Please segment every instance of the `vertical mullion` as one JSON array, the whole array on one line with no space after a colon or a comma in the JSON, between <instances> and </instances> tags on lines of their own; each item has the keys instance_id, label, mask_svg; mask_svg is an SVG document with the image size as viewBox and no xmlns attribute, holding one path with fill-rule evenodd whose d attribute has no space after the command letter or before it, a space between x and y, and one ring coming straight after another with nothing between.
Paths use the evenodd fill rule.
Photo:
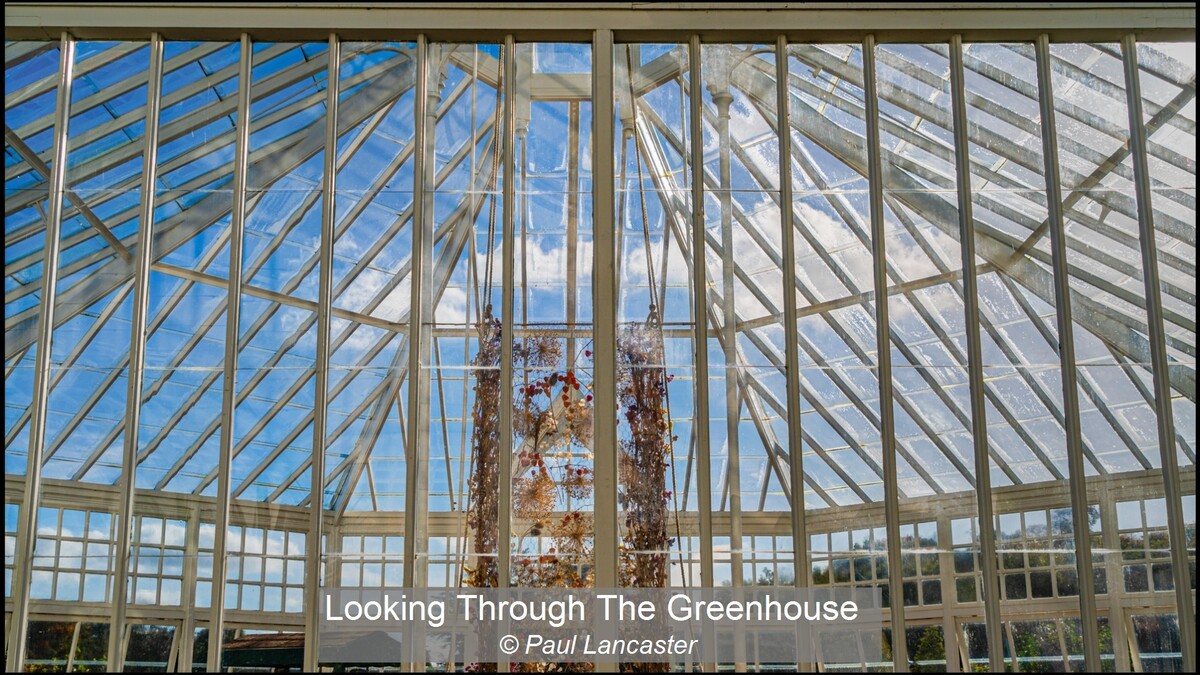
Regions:
<instances>
[{"instance_id":1,"label":"vertical mullion","mask_svg":"<svg viewBox=\"0 0 1200 675\"><path fill-rule=\"evenodd\" d=\"M234 158L230 234L230 250L222 390L222 398L217 486L215 498L216 516L211 584L209 635L207 661L209 671L218 669L222 657L227 566L226 556L231 500L231 471L238 349L240 330L240 297L242 288L243 246L245 219L250 125L249 121L253 51L249 34L242 34L240 44L235 152Z\"/></svg>"},{"instance_id":2,"label":"vertical mullion","mask_svg":"<svg viewBox=\"0 0 1200 675\"><path fill-rule=\"evenodd\" d=\"M51 371L50 351L55 317L62 217L70 101L73 79L75 40L64 31L60 38L60 56L53 136L54 159L48 182L48 209L46 220L41 291L41 310L39 315L29 438L24 492L20 511L11 591L13 611L6 665L9 672L24 671L25 649L28 627L30 586L36 516L42 487L41 482Z\"/></svg>"},{"instance_id":3,"label":"vertical mullion","mask_svg":"<svg viewBox=\"0 0 1200 675\"><path fill-rule=\"evenodd\" d=\"M120 482L121 500L118 509L116 552L114 572L123 581L114 587L111 626L122 626L125 622L128 598L124 579L128 577L130 547L132 543L139 436L140 414L143 386L150 271L153 249L153 226L156 186L158 130L161 107L161 92L163 65L163 44L160 36L155 34L151 37L145 124L142 179L139 212L138 254L131 327L122 469ZM125 646L120 639L122 632L110 630L107 668L117 671L123 670Z\"/></svg>"},{"instance_id":4,"label":"vertical mullion","mask_svg":"<svg viewBox=\"0 0 1200 675\"><path fill-rule=\"evenodd\" d=\"M514 142L515 136L515 113L514 88L516 51L514 37L510 34L505 37L503 49L503 68L501 87L503 94L503 154L504 158L502 192L502 318L500 364L500 387L501 391L499 436L498 525L498 587L505 588L511 584L511 544L512 466L513 442L512 428L513 386L513 359L514 317L513 302L515 283L514 218L515 172Z\"/></svg>"},{"instance_id":5,"label":"vertical mullion","mask_svg":"<svg viewBox=\"0 0 1200 675\"><path fill-rule=\"evenodd\" d=\"M618 467L616 359L617 283L616 239L618 227L614 219L614 51L612 30L598 28L593 34L592 140L593 198L593 306L594 328L593 352L594 414L594 533L595 587L605 589L619 587ZM617 661L598 659L595 663L597 672L617 669Z\"/></svg>"},{"instance_id":6,"label":"vertical mullion","mask_svg":"<svg viewBox=\"0 0 1200 675\"><path fill-rule=\"evenodd\" d=\"M793 193L791 162L792 156L789 87L790 82L788 44L786 36L780 35L776 41L776 68L777 130L779 140L780 194L780 206L783 255L784 335L791 336L798 328L798 321ZM808 554L808 538L805 516L802 424L798 341L793 339L785 339L786 410L787 417L790 495L790 521L793 544L794 587L807 589L811 580L811 569ZM797 671L812 671L812 664L797 661Z\"/></svg>"},{"instance_id":7,"label":"vertical mullion","mask_svg":"<svg viewBox=\"0 0 1200 675\"><path fill-rule=\"evenodd\" d=\"M1059 355L1063 390L1064 429L1066 433L1070 498L1073 515L1074 543L1079 584L1079 598L1085 669L1090 672L1100 672L1099 644L1087 492L1078 393L1065 228L1063 215L1058 148L1048 34L1041 34L1035 44L1044 165L1051 244L1051 256L1054 276Z\"/></svg>"},{"instance_id":8,"label":"vertical mullion","mask_svg":"<svg viewBox=\"0 0 1200 675\"><path fill-rule=\"evenodd\" d=\"M939 579L943 589L955 589L955 580L953 558L954 552L952 543L953 539L952 520L944 511L935 515L938 540L942 545L939 552ZM946 657L946 672L962 672L962 665L967 665L964 659L958 657L961 651L959 645L961 636L956 628L955 608L952 603L943 601L941 618L942 624L942 637L943 653Z\"/></svg>"},{"instance_id":9,"label":"vertical mullion","mask_svg":"<svg viewBox=\"0 0 1200 675\"><path fill-rule=\"evenodd\" d=\"M1121 45L1126 85L1136 200L1146 302L1153 382L1155 397L1158 440L1164 485L1172 566L1183 668L1184 673L1195 670L1195 618L1181 499L1181 488L1169 372L1169 360L1167 352L1151 188L1135 35L1129 34L1122 39Z\"/></svg>"},{"instance_id":10,"label":"vertical mullion","mask_svg":"<svg viewBox=\"0 0 1200 675\"><path fill-rule=\"evenodd\" d=\"M567 339L567 367L571 370L576 370L576 339L578 280L578 234L580 193L579 188L580 105L579 101L571 101L568 105L568 147L570 154L567 159L569 191L567 195L567 294L566 303L567 323L570 328Z\"/></svg>"},{"instance_id":11,"label":"vertical mullion","mask_svg":"<svg viewBox=\"0 0 1200 675\"><path fill-rule=\"evenodd\" d=\"M694 381L693 430L696 442L697 493L699 516L701 587L715 588L713 541L710 432L709 425L709 400L707 281L704 198L703 132L701 46L699 35L693 34L689 41L689 89L690 161L692 165L691 201L692 271L695 377ZM713 638L711 626L705 624L703 639L708 640ZM701 664L705 672L716 672L716 663Z\"/></svg>"},{"instance_id":12,"label":"vertical mullion","mask_svg":"<svg viewBox=\"0 0 1200 675\"><path fill-rule=\"evenodd\" d=\"M598 28L593 35L593 139L592 143L594 255L593 312L595 324L594 347L594 449L595 548L596 584L598 588L618 587L618 549L619 537L617 495L618 489L616 373L616 313L617 283L615 249L616 225L614 219L614 54L612 30Z\"/></svg>"},{"instance_id":13,"label":"vertical mullion","mask_svg":"<svg viewBox=\"0 0 1200 675\"><path fill-rule=\"evenodd\" d=\"M200 508L194 504L188 514L185 535L185 544L183 566L181 604L185 612L182 624L181 642L177 672L192 672L196 622L194 613L199 554Z\"/></svg>"},{"instance_id":14,"label":"vertical mullion","mask_svg":"<svg viewBox=\"0 0 1200 675\"><path fill-rule=\"evenodd\" d=\"M1115 668L1116 672L1130 672L1130 667L1135 661L1131 652L1131 632L1127 632L1128 625L1124 618L1126 610L1123 602L1125 598L1124 583L1122 581L1111 586L1107 595L1108 623L1112 635L1111 639ZM1104 489L1100 494L1099 504L1100 508L1101 544L1103 548L1112 551L1119 551L1121 546L1116 508L1116 499L1110 491ZM1121 555L1106 555L1103 560L1106 579L1111 580L1122 579Z\"/></svg>"},{"instance_id":15,"label":"vertical mullion","mask_svg":"<svg viewBox=\"0 0 1200 675\"><path fill-rule=\"evenodd\" d=\"M709 432L707 297L705 224L704 219L702 116L701 48L699 36L691 35L689 46L690 81L689 86L690 140L690 157L693 178L691 186L693 302L695 341L695 394L693 430L696 439L697 457L697 491L700 527L701 582L704 587L715 587L714 575L711 476L711 460Z\"/></svg>"},{"instance_id":16,"label":"vertical mullion","mask_svg":"<svg viewBox=\"0 0 1200 675\"><path fill-rule=\"evenodd\" d=\"M509 33L505 38L502 53L503 72L497 74L501 81L496 93L503 96L503 124L497 123L497 131L503 132L502 235L502 279L500 353L500 403L499 426L497 555L498 587L507 589L511 582L512 526L513 384L513 363L515 272L514 219L515 213L515 113L514 88L516 52L514 37ZM508 656L502 655L497 669L506 672L510 669Z\"/></svg>"},{"instance_id":17,"label":"vertical mullion","mask_svg":"<svg viewBox=\"0 0 1200 675\"><path fill-rule=\"evenodd\" d=\"M416 384L422 370L422 358L428 354L423 325L427 318L423 312L422 296L428 259L426 255L426 211L425 207L428 119L428 44L423 34L418 36L416 51L416 76L414 82L414 147L412 235L412 264L410 268L410 303L408 333L408 409L406 435L406 487L404 521L404 577L406 586L415 588L419 585L417 558L424 553L424 548L418 540L418 511L423 512L426 506L420 487L428 484L420 478L425 469L424 457L419 424L413 412L423 403L420 399L421 389Z\"/></svg>"},{"instance_id":18,"label":"vertical mullion","mask_svg":"<svg viewBox=\"0 0 1200 675\"><path fill-rule=\"evenodd\" d=\"M889 572L888 579L890 619L892 630L893 663L895 672L908 672L907 638L903 594L902 557L900 534L899 497L892 372L888 285L883 198L883 183L875 61L875 40L872 34L863 39L862 50L871 232L876 330L877 372L880 400L880 425L884 479L885 524Z\"/></svg>"},{"instance_id":19,"label":"vertical mullion","mask_svg":"<svg viewBox=\"0 0 1200 675\"><path fill-rule=\"evenodd\" d=\"M710 85L709 89L717 112L715 125L718 160L718 184L717 197L720 205L721 265L721 316L720 339L722 348L727 467L723 489L728 491L731 585L735 588L742 587L744 559L742 540L739 423L741 402L737 353L737 319L734 304L734 259L731 161L730 108L733 101L730 82L735 65L732 45L713 45L728 54L728 62L717 66L727 71L713 75L724 87L718 88ZM744 672L744 642L735 639L735 672ZM697 257L696 262L705 270L704 257ZM701 165L697 174L703 183L704 172ZM700 314L699 319L704 320L708 314Z\"/></svg>"},{"instance_id":20,"label":"vertical mullion","mask_svg":"<svg viewBox=\"0 0 1200 675\"><path fill-rule=\"evenodd\" d=\"M975 258L975 232L971 196L971 177L963 60L961 34L952 37L949 47L954 140L964 305L972 431L976 477L976 489L986 631L991 672L1001 672L1004 668L1003 657L999 591L990 472L980 333L979 291Z\"/></svg>"},{"instance_id":21,"label":"vertical mullion","mask_svg":"<svg viewBox=\"0 0 1200 675\"><path fill-rule=\"evenodd\" d=\"M313 413L313 436L309 506L310 510L310 523L306 543L306 564L319 568L324 510L326 426L327 422L333 280L332 260L334 247L337 156L340 41L335 33L328 38L324 153L322 190L323 194L319 250L317 325L315 370L316 378ZM309 608L305 616L305 633L304 664L306 671L312 672L318 669L319 596L321 591L319 576L314 568L305 578L305 606Z\"/></svg>"},{"instance_id":22,"label":"vertical mullion","mask_svg":"<svg viewBox=\"0 0 1200 675\"><path fill-rule=\"evenodd\" d=\"M426 277L432 273L429 262L432 258L432 228L426 221L431 210L426 208L426 200L434 185L431 174L434 163L429 161L429 130L436 114L435 94L429 91L428 44L425 34L420 34L416 46L416 72L414 80L414 128L412 237L410 275L410 300L408 322L408 386L407 411L401 410L401 419L408 419L405 429L406 485L404 519L403 579L406 587L419 588L426 586L428 461L429 451L429 370L422 365L432 352L432 332L427 323L432 315L429 306L430 289ZM424 670L423 650L415 648L408 652L410 658L409 669L415 671ZM397 394L397 405L401 405L401 397Z\"/></svg>"},{"instance_id":23,"label":"vertical mullion","mask_svg":"<svg viewBox=\"0 0 1200 675\"><path fill-rule=\"evenodd\" d=\"M777 123L779 142L781 224L783 250L784 334L789 335L798 329L797 289L795 271L796 261L791 161L792 157L787 39L781 35L776 42ZM785 358L788 436L791 494L790 514L795 568L794 583L797 588L808 587L811 576L808 560L807 531L805 519L804 478L802 458L803 442L801 427L801 404L798 342L788 338L785 342Z\"/></svg>"}]
</instances>

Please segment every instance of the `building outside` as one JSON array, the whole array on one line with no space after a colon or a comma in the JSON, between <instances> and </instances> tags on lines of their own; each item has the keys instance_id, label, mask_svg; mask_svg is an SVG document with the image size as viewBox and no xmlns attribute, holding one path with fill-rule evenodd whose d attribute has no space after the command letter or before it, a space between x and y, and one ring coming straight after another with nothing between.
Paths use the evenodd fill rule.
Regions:
<instances>
[{"instance_id":1,"label":"building outside","mask_svg":"<svg viewBox=\"0 0 1200 675\"><path fill-rule=\"evenodd\" d=\"M173 671L337 667L318 658L317 605L323 588L563 586L878 588L886 602L882 657L783 664L784 670L1189 672L1195 670L1196 150L1195 11L1191 3L862 5L783 3L285 5L19 3L5 5L5 641L7 669ZM753 642L703 669L764 670Z\"/></svg>"}]
</instances>

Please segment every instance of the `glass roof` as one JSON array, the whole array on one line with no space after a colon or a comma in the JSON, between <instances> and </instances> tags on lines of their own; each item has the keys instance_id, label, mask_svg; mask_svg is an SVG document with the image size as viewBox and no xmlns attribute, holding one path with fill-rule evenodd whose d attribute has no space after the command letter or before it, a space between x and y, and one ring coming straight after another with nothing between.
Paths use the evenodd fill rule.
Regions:
<instances>
[{"instance_id":1,"label":"glass roof","mask_svg":"<svg viewBox=\"0 0 1200 675\"><path fill-rule=\"evenodd\" d=\"M788 47L792 204L781 205L775 48L758 45L704 45L703 147L708 270L732 272L706 292L713 332L737 337L713 346L740 390L732 414L743 446L740 489L745 510L785 510L790 493L783 368L787 340L799 344L806 503L811 508L883 501L883 476L862 52L859 44ZM342 44L339 80L329 406L325 468L326 508L396 511L404 505L415 134L415 49L412 43ZM309 498L315 388L328 45L256 42L253 47L232 475L234 498L303 506ZM137 487L201 495L214 494L220 436L238 107L239 45L225 42L166 42ZM73 67L45 456L46 477L114 485L120 477L139 222L150 48L146 42L78 42ZM947 44L885 44L876 49L899 489L903 499L964 491L974 484L956 167ZM1032 44L965 45L968 141L979 297L989 452L997 485L1061 480L1068 472L1038 87ZM1120 46L1115 44L1054 44L1051 66L1087 472L1095 476L1158 467L1137 201ZM438 350L428 361L440 395L430 428L430 509L452 509L461 479L476 319L483 304L500 301L498 262L489 300L485 266L504 246L488 226L501 210L499 45L432 45L431 114L436 116L424 205L433 215L431 326ZM591 190L591 49L586 45L535 45L515 92L525 100L522 222L516 271L525 325L565 335L592 322L590 201L570 197ZM617 109L638 147L616 163L622 231L658 231L621 254L619 322L640 321L652 289L660 290L669 359L690 365L691 240L677 225L691 218L687 45L643 45L628 63L619 45ZM7 42L6 47L5 398L6 474L25 473L42 278L60 51L58 42ZM1139 44L1138 49L1167 347L1180 463L1195 462L1195 44ZM798 325L785 327L779 220L782 207L794 212ZM572 207L585 225L571 233L561 224ZM709 77L726 67L730 101ZM723 429L712 445L730 445ZM662 276L647 288L647 270Z\"/></svg>"}]
</instances>

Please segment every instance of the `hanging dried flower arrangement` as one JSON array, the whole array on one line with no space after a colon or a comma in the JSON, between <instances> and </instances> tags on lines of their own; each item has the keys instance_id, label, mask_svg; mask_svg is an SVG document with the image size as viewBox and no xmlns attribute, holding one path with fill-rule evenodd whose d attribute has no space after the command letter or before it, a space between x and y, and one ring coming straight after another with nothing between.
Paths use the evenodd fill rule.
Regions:
<instances>
[{"instance_id":1,"label":"hanging dried flower arrangement","mask_svg":"<svg viewBox=\"0 0 1200 675\"><path fill-rule=\"evenodd\" d=\"M517 587L560 588L593 586L593 517L580 509L591 506L593 473L587 463L592 437L592 399L589 382L582 381L574 368L560 370L564 347L562 339L549 333L529 336L513 343L514 372L540 375L515 385L512 414L513 456L512 490L513 523L516 537L510 583ZM480 349L471 363L475 366L475 399L473 409L471 496L466 523L473 533L472 546L478 561L474 567L464 566L463 585L474 587L499 586L498 547L510 543L498 533L498 513L500 432L502 323L488 316L478 325ZM590 672L594 667L589 663L513 663L513 672ZM494 672L495 664L468 665L468 671Z\"/></svg>"}]
</instances>

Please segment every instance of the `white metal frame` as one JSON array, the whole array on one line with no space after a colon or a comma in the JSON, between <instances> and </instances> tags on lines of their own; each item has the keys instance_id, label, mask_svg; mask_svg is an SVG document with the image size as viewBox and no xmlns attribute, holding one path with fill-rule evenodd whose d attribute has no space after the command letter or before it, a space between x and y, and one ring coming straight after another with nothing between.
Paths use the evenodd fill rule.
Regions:
<instances>
[{"instance_id":1,"label":"white metal frame","mask_svg":"<svg viewBox=\"0 0 1200 675\"><path fill-rule=\"evenodd\" d=\"M1105 479L1083 479L1085 448L1078 440L1079 416L1070 307L1080 302L1069 286L1059 199L1051 200L1052 286L1058 312L1070 470L1067 490L1041 496L1022 487L1000 490L991 486L980 341L976 256L991 259L975 247L962 43L973 39L1035 42L1038 58L1044 158L1050 194L1060 194L1050 78L1049 41L1120 39L1126 79L1149 340L1144 352L1152 363L1154 399L1170 400L1173 387L1188 387L1169 371L1159 265L1170 261L1156 250L1147 157L1152 155L1142 108L1136 40L1194 40L1194 8L1166 2L1156 7L1095 7L945 8L951 17L930 29L928 10L751 7L700 12L671 4L645 10L597 7L460 10L449 6L378 9L310 7L282 13L241 6L214 12L190 6L120 7L13 5L6 7L6 35L13 40L58 35L62 52L55 117L40 311L24 347L35 346L38 360L31 415L28 477L6 476L6 496L21 495L21 509L14 571L10 644L24 644L29 616L93 616L90 609L74 609L27 597L37 505L79 500L66 483L41 478L42 460L56 448L45 448L46 408L51 386L50 353L56 316L63 202L69 199L64 173L76 40L99 38L152 38L147 119L158 119L164 38L196 37L241 39L234 195L219 461L212 475L222 499L162 495L134 489L142 377L131 377L125 418L126 450L121 488L88 496L124 515L117 540L118 569L128 560L133 514L183 508L192 527L210 514L218 525L213 579L224 578L227 525L271 514L308 533L307 602L315 602L326 514L320 507L325 489L326 409L331 398L327 361L338 343L330 331L334 315L374 324L366 315L336 310L332 271L338 136L340 42L349 39L408 36L417 39L416 91L428 90L427 41L453 38L504 40L504 293L511 298L514 285L514 90L517 40L583 40L593 45L591 90L570 81L558 86L593 100L593 147L613 146L613 46L616 41L685 40L690 59L689 123L692 147L682 148L695 176L702 176L704 115L700 54L704 43L755 40L772 42L780 58L797 41L862 41L868 95L866 109L875 299L882 413L884 501L858 508L806 514L803 504L804 473L798 456L790 460L791 511L782 518L769 513L713 512L708 439L708 316L721 310L710 303L705 264L692 265L694 329L696 380L696 456L700 510L685 519L701 542L701 580L713 583L713 537L758 532L793 535L801 563L808 531L881 509L886 517L891 569L900 569L899 525L923 508L901 504L896 482L897 443L892 412L891 368L886 297L890 294L882 239L883 169L874 67L876 41L946 41L950 57L963 288L965 302L978 512L984 550L995 550L991 513L1008 499L1054 499L1075 509L1075 547L1091 567L1082 506L1113 490ZM239 327L238 306L242 294L295 303L288 296L251 289L240 266L247 199L251 34L278 39L325 39L329 42L319 299L314 306L319 334L311 492L307 509L234 501L230 483ZM426 173L426 96L416 96L416 190L411 223L415 224L412 302L408 323L379 326L408 336L409 418L406 445L410 452L408 515L340 513L336 532L383 524L405 531L405 579L421 583L425 537L457 534L458 521L423 512L421 475L428 456L428 384L432 330L425 334L434 292L444 287L442 271L433 271L432 244L444 234L432 231L423 198L439 178ZM594 152L596 372L614 372L616 316L608 303L615 276L612 156ZM1180 470L1171 406L1161 406L1157 418L1162 470L1137 477L1142 490L1167 496L1170 539L1184 538L1181 494L1194 494L1194 469ZM598 453L596 465L597 582L617 585L616 457ZM205 283L220 282L161 264L139 245L135 285L136 331L131 337L130 372L140 373L147 338L146 307L150 269ZM799 448L805 438L800 422L799 345L790 341L780 362L788 382L784 400L760 392L788 421L788 448ZM1185 671L1194 667L1194 615L1186 549L1172 548ZM1001 668L1000 598L994 557L984 554L984 602L992 669ZM785 323L796 326L794 213L782 207ZM693 260L704 260L706 246L703 180L693 180L688 214ZM786 59L776 59L775 128L789 130L801 122L789 116ZM153 194L159 127L151 122L144 143L143 195ZM611 377L598 379L596 419L616 419ZM791 135L782 133L781 202L791 206ZM150 617L143 608L127 608L119 581L111 610L117 624ZM226 618L223 583L213 583L210 626L218 636ZM1094 622L1085 621L1085 660L1090 667L1099 663ZM501 533L510 531L511 482L501 480ZM109 664L121 664L127 630L112 631ZM1086 583L1077 605L1085 617L1097 615L1096 599ZM597 447L615 446L614 425L597 425ZM512 385L511 339L506 338L501 373ZM140 216L144 232L152 228L153 210L144 196ZM183 608L183 645L190 645L193 611ZM953 511L950 499L929 502L940 519ZM22 669L24 649L11 649L8 669ZM317 666L315 639L306 644L305 666ZM220 640L209 641L209 664L220 663ZM503 386L502 415L511 412L512 386ZM863 35L862 26L880 25L885 12L889 29ZM896 670L908 668L903 646L894 651ZM501 579L507 579L509 551L500 548ZM512 333L512 304L502 308L508 338ZM808 582L807 563L797 564L797 586ZM893 625L903 627L906 612L898 607ZM899 579L891 579L892 598L900 598ZM726 226L740 214L722 209ZM315 634L315 612L304 627ZM722 295L730 303L731 276Z\"/></svg>"}]
</instances>

